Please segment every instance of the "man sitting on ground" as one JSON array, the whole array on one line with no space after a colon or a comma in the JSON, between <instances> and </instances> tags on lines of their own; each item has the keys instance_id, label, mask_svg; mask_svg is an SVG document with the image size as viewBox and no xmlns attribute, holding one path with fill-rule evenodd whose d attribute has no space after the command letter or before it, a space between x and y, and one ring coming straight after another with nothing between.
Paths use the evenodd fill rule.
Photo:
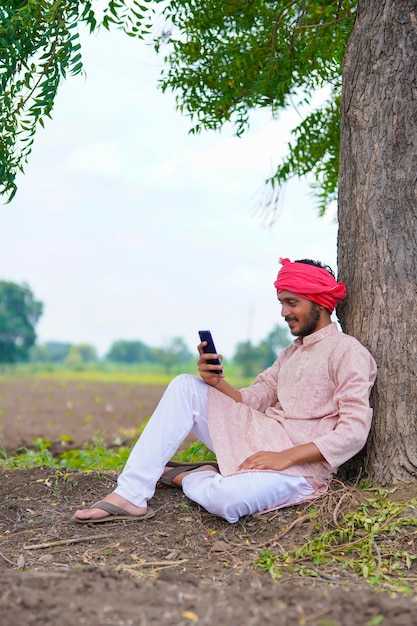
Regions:
<instances>
[{"instance_id":1,"label":"man sitting on ground","mask_svg":"<svg viewBox=\"0 0 417 626\"><path fill-rule=\"evenodd\" d=\"M153 415L132 451L114 491L89 509L76 511L73 520L80 523L95 523L119 519L144 520L154 515L147 503L153 495L158 480L182 488L187 496L210 512L234 524L242 516L270 510L317 497L327 489L330 478L340 465L360 451L365 443L370 429L372 413L369 403L369 394L376 376L376 364L369 351L355 339L339 331L331 315L338 301L345 297L345 286L337 282L331 269L308 259L293 262L284 258L275 285L282 314L296 340L282 351L274 364L259 375L249 387L239 390L230 385L219 371L223 366L207 363L218 355L203 353L204 341L198 346L200 379L190 375L180 375L170 383ZM216 454L218 464L176 464L169 461L190 431Z\"/></svg>"}]
</instances>

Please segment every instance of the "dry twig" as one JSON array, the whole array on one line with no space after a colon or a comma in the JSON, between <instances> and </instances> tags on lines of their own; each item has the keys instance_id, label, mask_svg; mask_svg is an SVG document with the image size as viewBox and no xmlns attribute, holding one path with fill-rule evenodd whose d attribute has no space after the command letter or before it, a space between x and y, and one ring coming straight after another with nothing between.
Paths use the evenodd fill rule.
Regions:
<instances>
[{"instance_id":1,"label":"dry twig","mask_svg":"<svg viewBox=\"0 0 417 626\"><path fill-rule=\"evenodd\" d=\"M105 533L107 534L92 535L81 537L71 538L67 539L48 542L40 544L30 545L24 545L23 548L27 550L41 549L50 547L70 544L99 539L110 537L113 535L110 533Z\"/></svg>"}]
</instances>

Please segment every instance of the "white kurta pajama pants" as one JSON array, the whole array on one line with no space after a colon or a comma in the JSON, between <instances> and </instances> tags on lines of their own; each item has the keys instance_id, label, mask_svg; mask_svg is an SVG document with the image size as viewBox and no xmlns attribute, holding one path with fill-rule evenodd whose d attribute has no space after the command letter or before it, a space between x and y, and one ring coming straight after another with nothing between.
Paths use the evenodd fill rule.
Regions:
<instances>
[{"instance_id":1,"label":"white kurta pajama pants","mask_svg":"<svg viewBox=\"0 0 417 626\"><path fill-rule=\"evenodd\" d=\"M172 457L182 442L191 432L212 451L213 446L209 432L207 416L207 385L197 377L185 374L177 377L171 382L143 432L132 450L124 469L119 478L115 492L138 507L146 507L148 499L153 496L156 484L163 472L165 465ZM291 476L277 471L246 471L224 477L214 470L191 472L183 478L182 488L184 493L211 513L226 519L230 523L236 523L240 517L298 502L315 492L313 488L303 477Z\"/></svg>"}]
</instances>

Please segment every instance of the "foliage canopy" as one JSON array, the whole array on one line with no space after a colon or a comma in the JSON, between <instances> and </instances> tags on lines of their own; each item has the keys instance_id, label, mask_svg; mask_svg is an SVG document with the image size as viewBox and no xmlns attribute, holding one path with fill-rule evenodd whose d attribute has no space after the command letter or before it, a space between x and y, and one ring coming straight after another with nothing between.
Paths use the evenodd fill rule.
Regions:
<instances>
[{"instance_id":1,"label":"foliage canopy","mask_svg":"<svg viewBox=\"0 0 417 626\"><path fill-rule=\"evenodd\" d=\"M35 326L42 314L43 306L41 302L35 300L32 292L26 284L21 286L11 282L0 281L0 363L13 363L28 360L29 350L36 340Z\"/></svg>"},{"instance_id":2,"label":"foliage canopy","mask_svg":"<svg viewBox=\"0 0 417 626\"><path fill-rule=\"evenodd\" d=\"M23 169L31 150L38 125L44 126L44 117L50 117L59 86L67 76L79 74L83 71L80 37L80 26L85 25L91 33L102 26L108 30L112 27L121 28L130 36L142 38L151 26L146 17L150 0L109 0L101 11L93 6L101 3L85 0L3 0L0 7L0 117L2 124L0 146L0 192L10 201L16 193L16 174Z\"/></svg>"},{"instance_id":3,"label":"foliage canopy","mask_svg":"<svg viewBox=\"0 0 417 626\"><path fill-rule=\"evenodd\" d=\"M163 33L154 37L156 50L164 53L166 64L161 80L162 90L172 89L176 96L179 110L188 114L193 121L192 133L206 129L219 129L226 123L232 123L240 136L248 126L250 109L265 107L270 108L273 116L290 104L310 104L317 90L327 86L329 96L316 109L312 109L293 131L293 140L288 147L288 154L268 182L272 185L271 206L276 202L276 190L293 176L312 176L322 211L335 196L337 188L339 140L339 103L341 88L341 65L358 0L225 0L168 0L161 3L164 25ZM151 32L152 22L161 0L104 0L102 4L84 0L5 0L0 8L0 113L2 121L0 152L0 192L10 201L16 192L16 174L23 169L31 150L36 129L51 113L59 85L65 77L81 73L83 68L79 30L83 24L92 32L102 27L123 29L130 36L142 38Z\"/></svg>"},{"instance_id":4,"label":"foliage canopy","mask_svg":"<svg viewBox=\"0 0 417 626\"><path fill-rule=\"evenodd\" d=\"M248 377L253 377L269 367L274 363L282 349L288 346L291 342L287 329L277 324L266 338L257 345L252 345L251 341L240 342L237 346L233 360L237 365L241 365L243 370L243 376Z\"/></svg>"},{"instance_id":5,"label":"foliage canopy","mask_svg":"<svg viewBox=\"0 0 417 626\"><path fill-rule=\"evenodd\" d=\"M357 2L352 0L302 0L298 1L278 0L231 0L220 3L216 0L197 1L193 0L171 0L163 12L172 29L160 37L157 48L165 41L169 41L169 50L166 55L166 67L161 80L162 90L171 89L177 94L177 103L180 110L188 112L194 122L192 133L204 129L218 129L229 121L236 127L237 135L241 135L249 125L250 109L268 107L274 116L289 104L310 105L317 90L329 86L327 100L311 111L292 132L293 140L288 147L288 154L269 181L275 190L293 176L312 175L322 211L336 195L338 176L339 126L339 103L341 91L341 66L349 35L352 28ZM272 204L276 199L274 192L271 198Z\"/></svg>"}]
</instances>

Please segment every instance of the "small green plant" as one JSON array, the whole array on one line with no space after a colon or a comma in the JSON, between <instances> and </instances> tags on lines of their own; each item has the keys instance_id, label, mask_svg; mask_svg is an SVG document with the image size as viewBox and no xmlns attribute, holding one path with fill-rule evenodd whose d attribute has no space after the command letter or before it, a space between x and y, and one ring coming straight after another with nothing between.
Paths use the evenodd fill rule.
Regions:
<instances>
[{"instance_id":1,"label":"small green plant","mask_svg":"<svg viewBox=\"0 0 417 626\"><path fill-rule=\"evenodd\" d=\"M131 449L127 447L111 448L107 448L101 435L96 435L93 439L92 443L85 444L81 450L70 450L61 454L59 461L60 465L70 469L83 470L89 470L94 469L119 471L125 464L130 453Z\"/></svg>"},{"instance_id":2,"label":"small green plant","mask_svg":"<svg viewBox=\"0 0 417 626\"><path fill-rule=\"evenodd\" d=\"M192 462L215 461L217 456L210 450L200 441L196 441L191 443L187 449L177 453L174 457L177 460L183 462Z\"/></svg>"},{"instance_id":3,"label":"small green plant","mask_svg":"<svg viewBox=\"0 0 417 626\"><path fill-rule=\"evenodd\" d=\"M255 564L259 568L260 568L265 572L271 572L271 575L273 575L273 569L275 565L277 559L277 555L272 553L268 550L261 552L261 553Z\"/></svg>"},{"instance_id":4,"label":"small green plant","mask_svg":"<svg viewBox=\"0 0 417 626\"><path fill-rule=\"evenodd\" d=\"M10 455L9 456L1 443L0 446L0 468L9 469L28 469L41 466L55 467L57 463L50 451L51 443L42 437L39 437L32 442L35 448L36 449L19 448Z\"/></svg>"}]
</instances>

